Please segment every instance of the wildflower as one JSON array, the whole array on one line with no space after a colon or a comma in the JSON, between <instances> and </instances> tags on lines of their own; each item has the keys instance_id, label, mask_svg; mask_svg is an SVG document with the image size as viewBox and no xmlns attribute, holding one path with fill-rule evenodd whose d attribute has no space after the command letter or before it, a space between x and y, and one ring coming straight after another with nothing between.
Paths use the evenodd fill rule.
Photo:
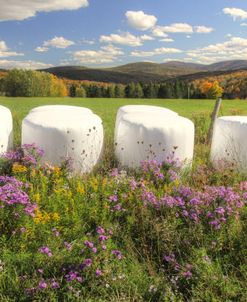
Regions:
<instances>
[{"instance_id":1,"label":"wildflower","mask_svg":"<svg viewBox=\"0 0 247 302\"><path fill-rule=\"evenodd\" d=\"M112 209L114 210L112 211L119 211L123 210L122 207L122 205L120 204L115 205Z\"/></svg>"},{"instance_id":2,"label":"wildflower","mask_svg":"<svg viewBox=\"0 0 247 302\"><path fill-rule=\"evenodd\" d=\"M49 257L53 256L52 255L51 251L50 251L49 247L45 246L44 246L40 248L39 247L39 252L45 254Z\"/></svg>"},{"instance_id":3,"label":"wildflower","mask_svg":"<svg viewBox=\"0 0 247 302\"><path fill-rule=\"evenodd\" d=\"M189 270L185 272L184 271L182 275L187 279L190 279L192 276L192 274Z\"/></svg>"},{"instance_id":4,"label":"wildflower","mask_svg":"<svg viewBox=\"0 0 247 302\"><path fill-rule=\"evenodd\" d=\"M120 261L122 259L122 255L120 251L118 250L112 250L112 254L115 255Z\"/></svg>"},{"instance_id":5,"label":"wildflower","mask_svg":"<svg viewBox=\"0 0 247 302\"><path fill-rule=\"evenodd\" d=\"M98 228L97 226L96 232L101 235L102 235L106 232L105 231L103 228L99 226Z\"/></svg>"},{"instance_id":6,"label":"wildflower","mask_svg":"<svg viewBox=\"0 0 247 302\"><path fill-rule=\"evenodd\" d=\"M94 247L94 243L87 240L85 242L84 240L84 245L90 248L93 248Z\"/></svg>"},{"instance_id":7,"label":"wildflower","mask_svg":"<svg viewBox=\"0 0 247 302\"><path fill-rule=\"evenodd\" d=\"M222 207L219 207L215 209L215 212L221 215L224 215L225 211L226 210Z\"/></svg>"},{"instance_id":8,"label":"wildflower","mask_svg":"<svg viewBox=\"0 0 247 302\"><path fill-rule=\"evenodd\" d=\"M65 241L64 244L65 248L69 251L73 250L72 249L72 244L69 243Z\"/></svg>"},{"instance_id":9,"label":"wildflower","mask_svg":"<svg viewBox=\"0 0 247 302\"><path fill-rule=\"evenodd\" d=\"M54 212L53 215L51 214L53 216L53 220L56 221L60 220L60 217L58 213L56 212Z\"/></svg>"},{"instance_id":10,"label":"wildflower","mask_svg":"<svg viewBox=\"0 0 247 302\"><path fill-rule=\"evenodd\" d=\"M96 269L96 273L95 271L96 277L100 277L102 275L102 271L100 269Z\"/></svg>"},{"instance_id":11,"label":"wildflower","mask_svg":"<svg viewBox=\"0 0 247 302\"><path fill-rule=\"evenodd\" d=\"M22 165L15 163L12 168L12 172L15 173L23 173L27 172L27 168L23 165Z\"/></svg>"},{"instance_id":12,"label":"wildflower","mask_svg":"<svg viewBox=\"0 0 247 302\"><path fill-rule=\"evenodd\" d=\"M39 283L38 288L41 290L43 290L47 288L47 283L43 280L42 279Z\"/></svg>"},{"instance_id":13,"label":"wildflower","mask_svg":"<svg viewBox=\"0 0 247 302\"><path fill-rule=\"evenodd\" d=\"M215 229L220 229L221 228L220 224L218 220L212 220L214 221L210 221L209 224L213 226L214 226Z\"/></svg>"},{"instance_id":14,"label":"wildflower","mask_svg":"<svg viewBox=\"0 0 247 302\"><path fill-rule=\"evenodd\" d=\"M74 271L71 271L66 275L65 276L66 281L70 282L74 280L78 281L80 284L83 280L82 277L79 276L78 272Z\"/></svg>"},{"instance_id":15,"label":"wildflower","mask_svg":"<svg viewBox=\"0 0 247 302\"><path fill-rule=\"evenodd\" d=\"M93 253L97 253L97 248L95 247L93 247L92 250Z\"/></svg>"},{"instance_id":16,"label":"wildflower","mask_svg":"<svg viewBox=\"0 0 247 302\"><path fill-rule=\"evenodd\" d=\"M33 287L31 288L29 288L25 289L25 293L30 296L34 295L36 293L37 289L38 288Z\"/></svg>"},{"instance_id":17,"label":"wildflower","mask_svg":"<svg viewBox=\"0 0 247 302\"><path fill-rule=\"evenodd\" d=\"M55 228L54 229L53 227L52 232L55 237L59 237L60 235L59 231Z\"/></svg>"},{"instance_id":18,"label":"wildflower","mask_svg":"<svg viewBox=\"0 0 247 302\"><path fill-rule=\"evenodd\" d=\"M110 176L115 177L117 177L119 174L119 172L117 168L116 168L112 170L110 174Z\"/></svg>"},{"instance_id":19,"label":"wildflower","mask_svg":"<svg viewBox=\"0 0 247 302\"><path fill-rule=\"evenodd\" d=\"M111 195L113 196L109 196L109 200L112 202L117 202L118 200L118 199L117 195Z\"/></svg>"},{"instance_id":20,"label":"wildflower","mask_svg":"<svg viewBox=\"0 0 247 302\"><path fill-rule=\"evenodd\" d=\"M102 242L106 241L108 238L108 237L104 235L100 235L99 237L99 241Z\"/></svg>"},{"instance_id":21,"label":"wildflower","mask_svg":"<svg viewBox=\"0 0 247 302\"><path fill-rule=\"evenodd\" d=\"M26 228L25 227L21 227L20 230L21 233L25 233L26 232Z\"/></svg>"},{"instance_id":22,"label":"wildflower","mask_svg":"<svg viewBox=\"0 0 247 302\"><path fill-rule=\"evenodd\" d=\"M169 263L172 262L176 261L175 260L175 258L174 254L170 254L172 255L168 255L164 256L164 260Z\"/></svg>"},{"instance_id":23,"label":"wildflower","mask_svg":"<svg viewBox=\"0 0 247 302\"><path fill-rule=\"evenodd\" d=\"M56 289L61 287L60 286L58 282L54 279L51 280L51 285L50 285L52 289Z\"/></svg>"},{"instance_id":24,"label":"wildflower","mask_svg":"<svg viewBox=\"0 0 247 302\"><path fill-rule=\"evenodd\" d=\"M88 258L89 259L85 259L83 263L84 267L90 267L92 264L92 259Z\"/></svg>"},{"instance_id":25,"label":"wildflower","mask_svg":"<svg viewBox=\"0 0 247 302\"><path fill-rule=\"evenodd\" d=\"M137 183L134 178L133 178L130 183L131 190L134 191L137 187Z\"/></svg>"}]
</instances>

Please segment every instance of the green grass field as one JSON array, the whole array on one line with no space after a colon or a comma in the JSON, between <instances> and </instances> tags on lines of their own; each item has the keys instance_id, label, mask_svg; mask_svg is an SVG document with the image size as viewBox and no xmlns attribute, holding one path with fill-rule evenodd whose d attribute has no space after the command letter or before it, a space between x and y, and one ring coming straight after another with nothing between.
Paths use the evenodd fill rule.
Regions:
<instances>
[{"instance_id":1,"label":"green grass field","mask_svg":"<svg viewBox=\"0 0 247 302\"><path fill-rule=\"evenodd\" d=\"M106 137L112 137L116 113L119 107L129 104L141 104L154 105L166 107L177 112L181 115L190 118L195 114L200 112L209 113L213 110L215 101L211 100L178 100L148 99L88 99L66 98L12 98L0 97L0 104L9 108L12 112L14 118L15 130L15 141L18 145L20 142L20 125L21 121L32 108L43 105L52 104L63 104L87 107L91 109L103 119ZM220 111L220 115L231 115L234 111L242 115L247 113L247 100L225 100Z\"/></svg>"},{"instance_id":2,"label":"green grass field","mask_svg":"<svg viewBox=\"0 0 247 302\"><path fill-rule=\"evenodd\" d=\"M37 106L51 104L65 104L89 107L103 119L106 136L104 157L99 166L92 174L80 176L72 176L66 166L56 167L41 163L33 150L27 147L22 152L18 149L0 160L0 302L63 301L74 302L78 301L93 302L188 302L209 302L228 301L245 302L247 295L247 243L246 239L247 227L247 177L235 170L233 165L223 165L218 169L213 167L208 159L209 147L205 143L211 113L214 107L214 101L204 100L71 99L66 98L8 98L0 97L0 104L9 107L13 113L15 130L15 145L20 145L21 122L30 109ZM140 170L117 171L113 153L113 135L115 118L118 108L127 104L147 104L167 107L194 121L196 128L196 156L191 170L182 171L171 161L165 161L162 165L146 162ZM247 114L247 101L223 101L220 115Z\"/></svg>"}]
</instances>

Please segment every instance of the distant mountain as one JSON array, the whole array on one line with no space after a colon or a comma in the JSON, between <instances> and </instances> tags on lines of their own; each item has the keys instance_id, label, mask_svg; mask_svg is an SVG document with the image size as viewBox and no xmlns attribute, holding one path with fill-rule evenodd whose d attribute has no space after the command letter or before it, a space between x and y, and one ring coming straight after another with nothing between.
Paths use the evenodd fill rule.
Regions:
<instances>
[{"instance_id":1,"label":"distant mountain","mask_svg":"<svg viewBox=\"0 0 247 302\"><path fill-rule=\"evenodd\" d=\"M208 65L176 61L172 61L164 63L138 62L110 68L91 68L76 66L71 66L55 67L43 70L49 72L57 76L74 80L84 80L102 82L106 82L121 83L125 84L131 82L162 82L170 79L179 78L188 79L190 78L205 77L208 73L211 77L214 73L221 74L221 73L239 70L247 70L247 60L234 60L221 62Z\"/></svg>"},{"instance_id":2,"label":"distant mountain","mask_svg":"<svg viewBox=\"0 0 247 302\"><path fill-rule=\"evenodd\" d=\"M219 62L215 63L208 66L210 71L215 71L226 70L224 71L234 70L247 69L247 60L229 60L231 61L227 61Z\"/></svg>"}]
</instances>

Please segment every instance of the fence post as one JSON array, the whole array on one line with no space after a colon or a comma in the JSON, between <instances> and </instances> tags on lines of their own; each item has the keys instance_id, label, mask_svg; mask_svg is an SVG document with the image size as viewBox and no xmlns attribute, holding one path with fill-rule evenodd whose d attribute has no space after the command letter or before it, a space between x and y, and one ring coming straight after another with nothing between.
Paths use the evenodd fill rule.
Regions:
<instances>
[{"instance_id":1,"label":"fence post","mask_svg":"<svg viewBox=\"0 0 247 302\"><path fill-rule=\"evenodd\" d=\"M221 106L222 100L221 98L218 98L216 101L214 109L211 116L211 122L207 138L208 145L211 146L212 142L213 133L215 122L219 112Z\"/></svg>"}]
</instances>

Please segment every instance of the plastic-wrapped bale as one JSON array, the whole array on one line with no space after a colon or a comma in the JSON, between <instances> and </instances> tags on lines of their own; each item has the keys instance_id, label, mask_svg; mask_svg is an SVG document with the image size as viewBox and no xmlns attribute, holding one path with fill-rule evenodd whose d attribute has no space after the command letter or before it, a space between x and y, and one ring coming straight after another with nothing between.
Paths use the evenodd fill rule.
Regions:
<instances>
[{"instance_id":1,"label":"plastic-wrapped bale","mask_svg":"<svg viewBox=\"0 0 247 302\"><path fill-rule=\"evenodd\" d=\"M247 116L225 116L223 117L217 118L214 129L211 151L211 159L215 166L219 165L221 161L226 161L235 165L238 169L247 171Z\"/></svg>"},{"instance_id":2,"label":"plastic-wrapped bale","mask_svg":"<svg viewBox=\"0 0 247 302\"><path fill-rule=\"evenodd\" d=\"M154 159L162 163L169 155L170 157L173 153L175 158L177 158L186 165L190 165L193 158L194 142L194 123L188 119L178 116L167 116L157 115L154 117L148 114L132 113L130 114L124 114L120 120L119 123L115 146L116 155L121 165L133 168L139 167L142 160L150 160Z\"/></svg>"},{"instance_id":3,"label":"plastic-wrapped bale","mask_svg":"<svg viewBox=\"0 0 247 302\"><path fill-rule=\"evenodd\" d=\"M0 105L0 154L4 153L12 148L13 140L13 126L12 115L9 109L5 107Z\"/></svg>"},{"instance_id":4,"label":"plastic-wrapped bale","mask_svg":"<svg viewBox=\"0 0 247 302\"><path fill-rule=\"evenodd\" d=\"M125 114L138 113L143 114L147 114L147 113L154 117L156 115L160 115L160 114L164 116L174 116L172 117L178 116L178 113L175 112L169 109L157 106L143 105L128 105L121 107L118 109L115 126L115 143L117 140L119 123L122 118Z\"/></svg>"},{"instance_id":5,"label":"plastic-wrapped bale","mask_svg":"<svg viewBox=\"0 0 247 302\"><path fill-rule=\"evenodd\" d=\"M124 115L130 113L143 113L143 114L147 113L151 115L160 114L171 116L178 116L178 113L175 112L169 109L157 106L143 105L125 105L127 106L120 107L118 110L116 120L116 129L119 123L119 122L123 116Z\"/></svg>"},{"instance_id":6,"label":"plastic-wrapped bale","mask_svg":"<svg viewBox=\"0 0 247 302\"><path fill-rule=\"evenodd\" d=\"M72 112L76 111L77 113L80 112L90 114L90 113L93 114L92 110L91 110L87 108L76 106L58 105L44 105L46 106L41 106L33 108L30 112L31 113L39 112L44 111L55 112L60 111L70 113L72 110Z\"/></svg>"},{"instance_id":7,"label":"plastic-wrapped bale","mask_svg":"<svg viewBox=\"0 0 247 302\"><path fill-rule=\"evenodd\" d=\"M66 158L70 158L72 161L72 168L75 173L83 173L90 172L97 163L102 152L104 135L103 130L102 121L96 114L82 112L81 110L73 110L68 114L67 107L62 110L49 110L32 112L27 115L22 124L22 144L29 144L34 143L44 150L45 154L42 161L55 165L60 165Z\"/></svg>"}]
</instances>

